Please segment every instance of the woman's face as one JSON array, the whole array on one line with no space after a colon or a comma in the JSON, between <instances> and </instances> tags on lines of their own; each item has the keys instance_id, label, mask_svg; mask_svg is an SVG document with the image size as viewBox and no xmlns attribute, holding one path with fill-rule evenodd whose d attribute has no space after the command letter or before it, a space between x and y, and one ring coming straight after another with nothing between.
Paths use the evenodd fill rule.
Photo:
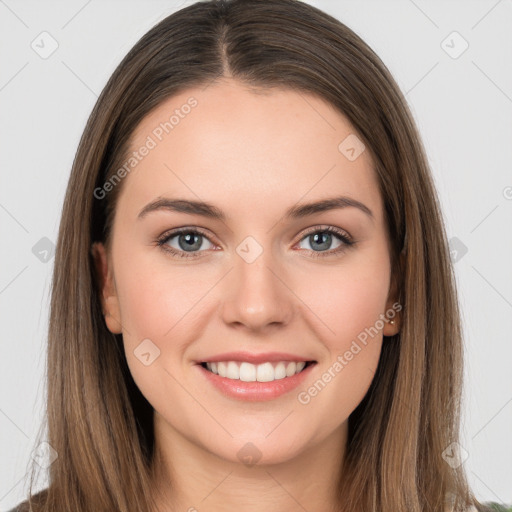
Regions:
<instances>
[{"instance_id":1,"label":"woman's face","mask_svg":"<svg viewBox=\"0 0 512 512\"><path fill-rule=\"evenodd\" d=\"M134 380L155 411L155 425L160 439L181 440L229 461L271 463L289 460L333 436L345 436L348 417L365 395L377 367L383 336L395 334L399 325L383 322L384 315L394 316L388 241L381 200L369 153L361 144L348 121L328 104L312 95L281 89L252 92L238 82L226 79L202 88L192 88L165 101L140 123L131 141L132 159L119 174L122 187L113 224L112 251L106 260L102 245L95 249L104 274L103 300L109 330L123 334L125 353ZM333 198L330 208L303 207ZM202 366L206 361L217 361L217 375ZM299 362L314 361L293 377L300 368ZM186 202L206 202L210 207L193 205ZM159 208L147 206L161 200Z\"/></svg>"}]
</instances>

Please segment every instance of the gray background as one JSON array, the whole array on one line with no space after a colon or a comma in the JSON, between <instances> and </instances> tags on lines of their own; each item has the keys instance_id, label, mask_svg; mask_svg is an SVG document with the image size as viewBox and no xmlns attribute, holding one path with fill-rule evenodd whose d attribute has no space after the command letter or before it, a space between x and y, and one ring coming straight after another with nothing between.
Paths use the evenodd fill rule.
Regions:
<instances>
[{"instance_id":1,"label":"gray background","mask_svg":"<svg viewBox=\"0 0 512 512\"><path fill-rule=\"evenodd\" d=\"M409 102L425 144L441 200L453 252L465 328L466 374L462 445L468 456L464 463L472 486L480 499L512 503L512 264L512 0L450 1L404 0L388 1L312 1L309 2L340 19L368 42L390 69ZM56 240L61 207L74 154L87 118L99 93L117 64L139 38L158 21L190 1L36 1L0 0L0 170L1 174L0 211L1 260L0 273L0 310L2 317L2 356L0 360L0 509L7 510L26 497L26 467L34 449L43 413L45 358L50 283L53 262L52 245ZM53 54L40 56L54 44L59 44Z\"/></svg>"}]
</instances>

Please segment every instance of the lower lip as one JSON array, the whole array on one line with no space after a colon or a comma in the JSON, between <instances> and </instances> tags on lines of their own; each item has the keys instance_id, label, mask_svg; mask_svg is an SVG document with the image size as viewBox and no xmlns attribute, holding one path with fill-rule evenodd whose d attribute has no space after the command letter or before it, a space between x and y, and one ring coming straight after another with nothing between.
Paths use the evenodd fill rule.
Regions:
<instances>
[{"instance_id":1,"label":"lower lip","mask_svg":"<svg viewBox=\"0 0 512 512\"><path fill-rule=\"evenodd\" d=\"M297 374L293 376L268 382L248 382L222 377L204 368L200 364L196 365L209 382L226 395L232 398L248 401L265 401L274 399L298 387L307 377L316 363L312 363Z\"/></svg>"}]
</instances>

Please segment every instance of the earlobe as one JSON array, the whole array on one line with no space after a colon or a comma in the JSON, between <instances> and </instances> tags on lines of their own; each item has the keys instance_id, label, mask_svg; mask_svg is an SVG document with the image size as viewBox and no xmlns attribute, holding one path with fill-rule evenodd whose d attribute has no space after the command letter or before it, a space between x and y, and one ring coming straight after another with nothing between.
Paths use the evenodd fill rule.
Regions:
<instances>
[{"instance_id":1,"label":"earlobe","mask_svg":"<svg viewBox=\"0 0 512 512\"><path fill-rule=\"evenodd\" d=\"M386 316L385 324L383 330L383 335L389 337L396 335L400 331L401 323L401 311L403 307L398 300L389 300L386 307L385 318ZM392 299L396 297L396 295L389 295Z\"/></svg>"},{"instance_id":2,"label":"earlobe","mask_svg":"<svg viewBox=\"0 0 512 512\"><path fill-rule=\"evenodd\" d=\"M400 322L399 315L398 313L392 318L388 316L388 320L385 323L385 325L383 329L383 335L387 337L390 337L396 335L400 330Z\"/></svg>"},{"instance_id":3,"label":"earlobe","mask_svg":"<svg viewBox=\"0 0 512 512\"><path fill-rule=\"evenodd\" d=\"M386 318L385 325L383 329L383 335L389 337L396 335L400 331L401 321L401 311L403 307L398 298L399 296L398 289L399 287L395 276L392 276L392 280L389 291L385 314Z\"/></svg>"},{"instance_id":4,"label":"earlobe","mask_svg":"<svg viewBox=\"0 0 512 512\"><path fill-rule=\"evenodd\" d=\"M122 328L119 304L112 270L112 266L109 260L106 250L103 244L99 242L94 242L91 247L91 253L93 257L95 268L95 272L98 283L98 287L100 291L100 297L103 313L107 327L112 333L117 334L122 333Z\"/></svg>"},{"instance_id":5,"label":"earlobe","mask_svg":"<svg viewBox=\"0 0 512 512\"><path fill-rule=\"evenodd\" d=\"M118 302L117 297L109 296L105 301L107 305L105 308L105 322L109 331L115 334L122 334L122 326L121 322L120 311Z\"/></svg>"}]
</instances>

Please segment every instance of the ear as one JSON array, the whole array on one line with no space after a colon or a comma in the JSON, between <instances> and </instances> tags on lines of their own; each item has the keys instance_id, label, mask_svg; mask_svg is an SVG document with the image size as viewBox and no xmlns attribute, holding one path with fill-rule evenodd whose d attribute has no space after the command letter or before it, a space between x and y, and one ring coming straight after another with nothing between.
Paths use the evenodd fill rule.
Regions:
<instances>
[{"instance_id":1,"label":"ear","mask_svg":"<svg viewBox=\"0 0 512 512\"><path fill-rule=\"evenodd\" d=\"M400 330L402 316L400 312L403 308L403 306L399 301L400 294L399 293L399 285L396 273L391 276L390 286L385 314L388 318L383 329L383 335L388 337L396 335ZM400 264L398 268L398 273L403 267L403 253L400 256ZM389 323L392 319L395 323Z\"/></svg>"},{"instance_id":2,"label":"ear","mask_svg":"<svg viewBox=\"0 0 512 512\"><path fill-rule=\"evenodd\" d=\"M101 304L107 327L113 334L120 334L122 331L120 308L113 273L112 264L103 243L96 242L91 245L91 253L93 257L100 294Z\"/></svg>"}]
</instances>

